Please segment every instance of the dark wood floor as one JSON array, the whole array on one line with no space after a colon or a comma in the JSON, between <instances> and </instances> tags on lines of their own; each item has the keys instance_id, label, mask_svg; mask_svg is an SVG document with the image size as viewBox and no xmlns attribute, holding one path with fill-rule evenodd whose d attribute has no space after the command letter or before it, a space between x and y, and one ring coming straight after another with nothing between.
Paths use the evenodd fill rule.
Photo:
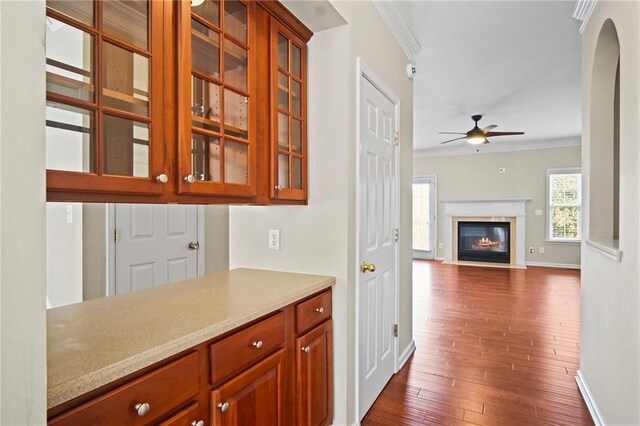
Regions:
<instances>
[{"instance_id":1,"label":"dark wood floor","mask_svg":"<svg viewBox=\"0 0 640 426\"><path fill-rule=\"evenodd\" d=\"M579 365L580 271L534 267L524 270L445 265L435 261L414 261L414 337L417 349L401 371L392 378L363 421L362 425L568 425L572 426L593 424L576 384L574 377Z\"/></svg>"}]
</instances>

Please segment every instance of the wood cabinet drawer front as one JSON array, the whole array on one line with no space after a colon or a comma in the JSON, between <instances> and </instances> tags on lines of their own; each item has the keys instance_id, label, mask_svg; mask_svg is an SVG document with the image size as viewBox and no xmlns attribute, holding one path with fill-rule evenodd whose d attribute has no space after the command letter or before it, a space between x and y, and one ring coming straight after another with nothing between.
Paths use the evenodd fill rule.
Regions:
<instances>
[{"instance_id":1,"label":"wood cabinet drawer front","mask_svg":"<svg viewBox=\"0 0 640 426\"><path fill-rule=\"evenodd\" d=\"M194 403L178 413L166 420L159 424L158 426L193 426L197 424L201 419L204 423L204 419L200 417L199 405L198 403Z\"/></svg>"},{"instance_id":2,"label":"wood cabinet drawer front","mask_svg":"<svg viewBox=\"0 0 640 426\"><path fill-rule=\"evenodd\" d=\"M217 383L244 369L245 367L269 354L274 349L280 347L284 344L284 314L281 312L275 315L211 345L211 361L212 383Z\"/></svg>"},{"instance_id":3,"label":"wood cabinet drawer front","mask_svg":"<svg viewBox=\"0 0 640 426\"><path fill-rule=\"evenodd\" d=\"M332 300L331 291L328 290L306 301L301 303L296 306L296 333L301 333L319 324L323 321L331 317L332 313Z\"/></svg>"},{"instance_id":4,"label":"wood cabinet drawer front","mask_svg":"<svg viewBox=\"0 0 640 426\"><path fill-rule=\"evenodd\" d=\"M92 425L141 425L148 424L194 396L198 394L198 353L192 353L152 372L138 379L52 420L50 425L77 425L81 424ZM136 404L149 404L149 409L147 413L141 416L137 413Z\"/></svg>"}]
</instances>

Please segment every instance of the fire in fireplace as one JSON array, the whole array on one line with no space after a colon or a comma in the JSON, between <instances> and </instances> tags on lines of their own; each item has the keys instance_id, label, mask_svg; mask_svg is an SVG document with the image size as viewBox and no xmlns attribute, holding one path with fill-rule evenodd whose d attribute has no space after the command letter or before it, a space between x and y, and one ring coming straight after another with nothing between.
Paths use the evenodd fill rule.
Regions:
<instances>
[{"instance_id":1,"label":"fire in fireplace","mask_svg":"<svg viewBox=\"0 0 640 426\"><path fill-rule=\"evenodd\" d=\"M466 222L458 221L458 260L491 262L506 263L510 263L510 222Z\"/></svg>"}]
</instances>

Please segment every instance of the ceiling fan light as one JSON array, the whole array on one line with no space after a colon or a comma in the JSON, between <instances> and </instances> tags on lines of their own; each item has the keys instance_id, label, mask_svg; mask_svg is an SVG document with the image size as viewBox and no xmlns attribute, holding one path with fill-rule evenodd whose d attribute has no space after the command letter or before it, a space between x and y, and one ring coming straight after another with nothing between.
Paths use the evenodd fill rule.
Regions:
<instances>
[{"instance_id":1,"label":"ceiling fan light","mask_svg":"<svg viewBox=\"0 0 640 426\"><path fill-rule=\"evenodd\" d=\"M467 142L473 145L477 145L485 143L486 139L485 137L480 135L475 135L477 136L472 136L467 138Z\"/></svg>"}]
</instances>

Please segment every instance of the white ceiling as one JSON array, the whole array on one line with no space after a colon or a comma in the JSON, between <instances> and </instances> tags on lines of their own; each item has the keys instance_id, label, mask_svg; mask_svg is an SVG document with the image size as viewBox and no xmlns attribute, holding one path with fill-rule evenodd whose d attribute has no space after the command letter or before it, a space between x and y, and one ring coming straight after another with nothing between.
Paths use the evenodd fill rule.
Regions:
<instances>
[{"instance_id":1,"label":"white ceiling","mask_svg":"<svg viewBox=\"0 0 640 426\"><path fill-rule=\"evenodd\" d=\"M449 139L448 135L437 135L439 131L467 132L474 125L469 116L475 114L484 114L479 127L498 124L496 131L525 131L525 136L493 137L490 143L507 149L509 142L515 147L539 145L567 144L568 139L578 143L581 130L581 65L579 23L571 17L576 1L513 1L399 1L399 7L422 49L415 58L417 73L414 79L414 148L416 154L440 151L445 147L457 151L467 144L464 140L443 145L439 142Z\"/></svg>"}]
</instances>

